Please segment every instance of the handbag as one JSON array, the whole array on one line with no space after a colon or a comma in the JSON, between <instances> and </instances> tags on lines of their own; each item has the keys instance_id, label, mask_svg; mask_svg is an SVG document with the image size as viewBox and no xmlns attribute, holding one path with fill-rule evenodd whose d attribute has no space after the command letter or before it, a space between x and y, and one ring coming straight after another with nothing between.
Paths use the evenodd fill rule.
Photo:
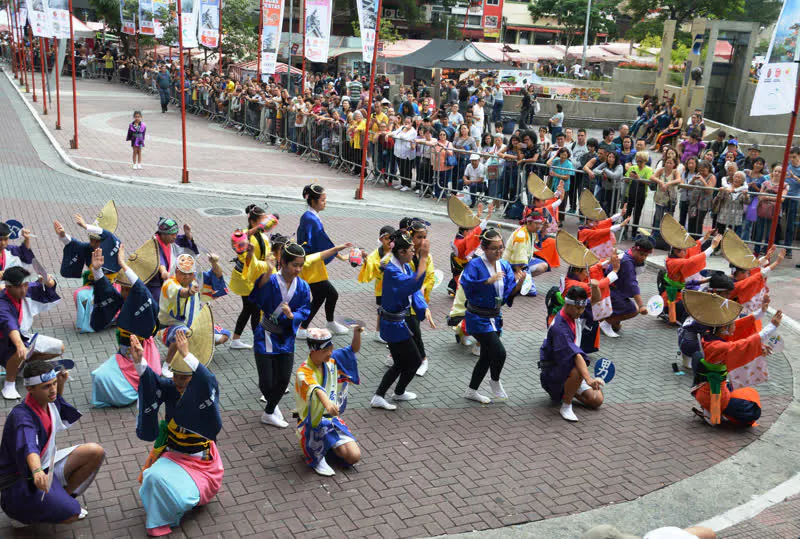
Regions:
<instances>
[{"instance_id":1,"label":"handbag","mask_svg":"<svg viewBox=\"0 0 800 539\"><path fill-rule=\"evenodd\" d=\"M447 155L446 158L446 163L445 161L446 166L457 166L458 164L458 158L457 158L454 153L453 155ZM443 151L447 151L446 147Z\"/></svg>"},{"instance_id":2,"label":"handbag","mask_svg":"<svg viewBox=\"0 0 800 539\"><path fill-rule=\"evenodd\" d=\"M772 219L774 214L775 206L775 199L769 198L771 199L760 197L758 201L756 212L758 218Z\"/></svg>"}]
</instances>

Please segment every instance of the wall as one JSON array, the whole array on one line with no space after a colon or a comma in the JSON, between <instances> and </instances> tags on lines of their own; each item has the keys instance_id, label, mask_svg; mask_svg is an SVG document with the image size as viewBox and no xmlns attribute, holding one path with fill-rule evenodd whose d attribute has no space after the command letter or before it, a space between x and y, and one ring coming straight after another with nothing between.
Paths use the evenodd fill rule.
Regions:
<instances>
[{"instance_id":1,"label":"wall","mask_svg":"<svg viewBox=\"0 0 800 539\"><path fill-rule=\"evenodd\" d=\"M572 127L596 128L617 127L621 123L632 123L636 118L636 108L639 102L631 103L611 103L597 101L593 102L559 99L540 99L541 110L534 120L535 125L546 125L548 119L556 113L556 105L561 103L565 117L565 125ZM504 114L516 117L520 110L521 98L517 96L506 96L504 103Z\"/></svg>"},{"instance_id":2,"label":"wall","mask_svg":"<svg viewBox=\"0 0 800 539\"><path fill-rule=\"evenodd\" d=\"M742 114L741 119L737 127L750 131L759 131L771 133L778 132L788 132L790 118L790 114L771 116L750 116L749 113L757 84L753 82L749 81L745 83L745 87L741 103L745 108L746 114Z\"/></svg>"},{"instance_id":3,"label":"wall","mask_svg":"<svg viewBox=\"0 0 800 539\"><path fill-rule=\"evenodd\" d=\"M782 160L786 142L786 133L776 133L748 131L711 120L705 119L707 128L705 140L709 142L715 140L716 136L715 131L719 129L725 131L726 135L732 135L738 140L741 151L746 154L748 146L757 142L761 149L761 155L769 165ZM783 127L788 130L788 115L785 115L786 121L781 124L776 122L774 128ZM800 145L800 135L796 132L793 139L793 144ZM773 116L771 117L760 117L757 119L781 118Z\"/></svg>"},{"instance_id":4,"label":"wall","mask_svg":"<svg viewBox=\"0 0 800 539\"><path fill-rule=\"evenodd\" d=\"M613 73L609 91L610 93L609 101L613 103L623 103L626 95L642 96L654 94L657 72L653 71L630 69L623 69L615 66Z\"/></svg>"}]
</instances>

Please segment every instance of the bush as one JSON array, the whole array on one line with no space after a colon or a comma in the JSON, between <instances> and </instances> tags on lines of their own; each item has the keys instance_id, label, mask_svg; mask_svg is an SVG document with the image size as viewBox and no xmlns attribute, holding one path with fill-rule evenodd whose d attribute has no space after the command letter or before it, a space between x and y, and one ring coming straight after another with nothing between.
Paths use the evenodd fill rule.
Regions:
<instances>
[{"instance_id":1,"label":"bush","mask_svg":"<svg viewBox=\"0 0 800 539\"><path fill-rule=\"evenodd\" d=\"M622 69L631 69L638 70L655 71L657 70L657 66L653 64L644 63L644 62L631 61L629 62L621 62L616 66Z\"/></svg>"}]
</instances>

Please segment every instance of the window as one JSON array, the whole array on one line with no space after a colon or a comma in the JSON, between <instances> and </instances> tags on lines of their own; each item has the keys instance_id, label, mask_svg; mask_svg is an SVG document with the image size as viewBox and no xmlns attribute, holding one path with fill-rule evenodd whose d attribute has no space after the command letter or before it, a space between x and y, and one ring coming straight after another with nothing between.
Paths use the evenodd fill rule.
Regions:
<instances>
[{"instance_id":1,"label":"window","mask_svg":"<svg viewBox=\"0 0 800 539\"><path fill-rule=\"evenodd\" d=\"M486 5L491 6L498 6L500 1L501 0L486 0Z\"/></svg>"}]
</instances>

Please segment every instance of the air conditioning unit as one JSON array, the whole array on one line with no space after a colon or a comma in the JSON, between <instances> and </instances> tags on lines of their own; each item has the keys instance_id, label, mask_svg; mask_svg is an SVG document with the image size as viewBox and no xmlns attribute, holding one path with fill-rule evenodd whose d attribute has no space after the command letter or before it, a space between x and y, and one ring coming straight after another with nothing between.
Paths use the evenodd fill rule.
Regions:
<instances>
[{"instance_id":1,"label":"air conditioning unit","mask_svg":"<svg viewBox=\"0 0 800 539\"><path fill-rule=\"evenodd\" d=\"M384 12L384 17L388 19L392 19L397 17L397 10L395 9L385 9Z\"/></svg>"}]
</instances>

